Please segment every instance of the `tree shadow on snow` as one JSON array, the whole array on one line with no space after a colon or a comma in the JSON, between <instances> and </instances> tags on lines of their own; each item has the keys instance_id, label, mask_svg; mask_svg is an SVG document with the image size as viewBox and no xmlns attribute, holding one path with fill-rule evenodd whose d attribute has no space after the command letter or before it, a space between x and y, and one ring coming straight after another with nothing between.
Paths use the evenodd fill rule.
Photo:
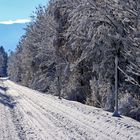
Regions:
<instances>
[{"instance_id":1,"label":"tree shadow on snow","mask_svg":"<svg viewBox=\"0 0 140 140\"><path fill-rule=\"evenodd\" d=\"M8 107L12 109L15 107L16 103L17 102L14 102L13 98L9 95L6 94L6 92L7 88L3 87L0 86L0 89L4 91L4 93L1 93L0 91L0 103L3 104L3 105Z\"/></svg>"},{"instance_id":2,"label":"tree shadow on snow","mask_svg":"<svg viewBox=\"0 0 140 140\"><path fill-rule=\"evenodd\" d=\"M0 90L3 90L5 93L7 91L7 87L4 87L0 86Z\"/></svg>"}]
</instances>

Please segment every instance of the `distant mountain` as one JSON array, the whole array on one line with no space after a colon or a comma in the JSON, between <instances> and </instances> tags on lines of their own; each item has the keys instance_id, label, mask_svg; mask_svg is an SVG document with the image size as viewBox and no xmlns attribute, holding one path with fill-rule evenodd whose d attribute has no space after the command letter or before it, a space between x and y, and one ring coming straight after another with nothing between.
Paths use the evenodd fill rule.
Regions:
<instances>
[{"instance_id":1,"label":"distant mountain","mask_svg":"<svg viewBox=\"0 0 140 140\"><path fill-rule=\"evenodd\" d=\"M0 24L0 45L4 46L4 47L6 51L10 50L14 50L15 49L17 44L18 44L20 38L24 33L25 32L24 29L26 26L27 25L23 23L21 24L9 24L11 25Z\"/></svg>"}]
</instances>

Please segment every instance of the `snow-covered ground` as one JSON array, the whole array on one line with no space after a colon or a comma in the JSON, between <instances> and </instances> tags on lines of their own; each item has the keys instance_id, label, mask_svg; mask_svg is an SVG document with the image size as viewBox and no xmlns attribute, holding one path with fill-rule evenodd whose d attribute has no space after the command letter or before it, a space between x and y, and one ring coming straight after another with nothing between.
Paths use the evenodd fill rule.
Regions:
<instances>
[{"instance_id":1,"label":"snow-covered ground","mask_svg":"<svg viewBox=\"0 0 140 140\"><path fill-rule=\"evenodd\" d=\"M118 118L112 117L112 113L107 112L97 108L84 105L76 102L64 100L65 99L59 100L57 98L50 95L46 95L22 86L16 84L7 79L2 79L4 80L0 80L0 140L140 140L140 123L130 118L126 117Z\"/></svg>"}]
</instances>

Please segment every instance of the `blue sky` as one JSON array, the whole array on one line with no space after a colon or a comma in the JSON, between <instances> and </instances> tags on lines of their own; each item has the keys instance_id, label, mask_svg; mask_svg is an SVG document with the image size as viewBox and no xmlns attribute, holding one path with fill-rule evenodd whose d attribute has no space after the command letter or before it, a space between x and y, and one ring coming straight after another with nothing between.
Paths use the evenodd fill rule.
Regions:
<instances>
[{"instance_id":1,"label":"blue sky","mask_svg":"<svg viewBox=\"0 0 140 140\"><path fill-rule=\"evenodd\" d=\"M23 28L26 26L24 25L30 21L30 17L35 9L39 4L43 5L47 5L48 0L0 0L0 46L3 45L7 52L9 50L13 50L15 49L18 42L20 38L24 33L24 32Z\"/></svg>"},{"instance_id":2,"label":"blue sky","mask_svg":"<svg viewBox=\"0 0 140 140\"><path fill-rule=\"evenodd\" d=\"M48 0L0 0L0 21L14 20L21 19L28 19L29 17L35 9L35 6L36 8L39 4L44 5L46 4Z\"/></svg>"}]
</instances>

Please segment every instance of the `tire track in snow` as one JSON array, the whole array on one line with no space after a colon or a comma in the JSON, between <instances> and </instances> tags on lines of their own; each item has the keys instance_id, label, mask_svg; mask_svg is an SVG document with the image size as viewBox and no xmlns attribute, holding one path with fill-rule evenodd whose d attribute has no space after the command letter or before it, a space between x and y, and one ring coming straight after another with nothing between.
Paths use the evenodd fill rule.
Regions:
<instances>
[{"instance_id":1,"label":"tire track in snow","mask_svg":"<svg viewBox=\"0 0 140 140\"><path fill-rule=\"evenodd\" d=\"M89 115L87 111L81 111L81 110L86 107L77 103L76 107L75 108L73 104L69 106L70 102L69 104L65 104L64 101L56 100L53 98L48 97L50 96L44 96L40 94L36 91L31 90L25 87L19 86L7 80L6 85L8 86L16 92L24 99L23 103L19 105L24 109L23 113L27 114L28 106L31 108L27 117L31 119L33 121L34 116L36 118L34 123L37 123L36 119L37 119L38 114L39 115L43 116L43 122L46 117L48 121L43 123L50 125L52 128L57 129L56 132L54 132L53 136L58 138L59 140L62 135L63 138L63 134L66 135L67 139L72 138L77 140L78 139L84 139L90 140L97 139L101 140L102 139L109 139L113 140L114 139L118 139L129 140L133 138L133 134L134 135L138 136L136 140L139 140L140 132L140 126L139 128L137 124L133 119L132 124L133 128L129 127L126 131L122 130L128 128L123 126L127 124L128 124L127 119L123 119L123 122L119 119L114 118L110 117L111 115L108 116L103 113L102 113L96 109L94 116L93 115ZM59 129L64 132L60 135L60 137L58 136L57 131L59 131ZM70 131L74 135L73 137L69 137L69 136ZM31 113L32 111L33 109L37 113L37 117L34 113ZM27 106L23 105L25 104L29 104ZM40 126L42 126L45 128L44 124ZM78 106L80 106L80 109L78 109ZM94 120L95 118L96 122L95 124ZM132 119L128 119L129 121ZM105 124L102 126L100 125ZM40 123L40 121L37 122Z\"/></svg>"},{"instance_id":2,"label":"tire track in snow","mask_svg":"<svg viewBox=\"0 0 140 140\"><path fill-rule=\"evenodd\" d=\"M15 127L13 123L13 119L11 113L13 111L12 104L10 100L10 97L6 95L6 92L1 90L0 93L0 140L19 140L18 134Z\"/></svg>"},{"instance_id":3,"label":"tire track in snow","mask_svg":"<svg viewBox=\"0 0 140 140\"><path fill-rule=\"evenodd\" d=\"M69 113L63 111L62 109L55 106L53 106L53 103L49 104L50 103L43 102L43 99L40 99L41 103L44 103L44 106L45 106L47 103L48 105L46 108L49 108L49 114L47 115L51 115L56 118L57 118L57 121L62 122L64 123L62 119L60 118L65 118L65 122L67 119L68 123L69 121L74 124L74 123L76 124L72 127L75 127L77 123L78 125L80 124L81 126L78 126L75 128L77 132L81 136L81 140L84 136L84 139L90 139L94 138L92 136L93 131L95 133L94 135L99 137L101 139L103 137L109 137L106 139L110 139L113 140L114 138L110 135L105 133L101 130L99 130L93 126L91 128L91 122L86 122L83 120L81 121L76 118ZM38 101L34 101L32 100L26 96L25 95L23 91L14 87L15 90L18 91L19 94L23 97L27 99L28 98L28 102L30 99L30 103L33 102L34 102L34 106L37 102ZM57 113L50 111L56 108L58 110ZM41 106L39 109L39 105L37 106L38 110L41 110ZM87 129L89 131L87 135L86 133ZM46 111L45 109L43 106L43 108L42 112L43 111L45 110ZM36 97L34 98L38 98L40 97ZM83 136L81 135L84 134ZM45 112L43 112L45 113L47 112ZM81 113L80 115L82 115ZM85 119L84 117L83 119ZM100 132L100 136L99 134ZM102 133L102 137L101 135Z\"/></svg>"},{"instance_id":4,"label":"tire track in snow","mask_svg":"<svg viewBox=\"0 0 140 140\"><path fill-rule=\"evenodd\" d=\"M48 123L41 117L41 121L37 120L39 119L36 117L40 116L44 116L46 120L49 119L51 119L47 121L49 121L49 123L48 125L45 125L51 127L51 126L53 123L53 121L55 125L56 122L60 124L59 125L63 126L64 124L63 125L64 121L63 123L61 119L60 121L57 117L56 119L56 116L52 116L55 114L50 112L50 111L42 109L40 106L36 105L36 103L31 100L30 100L26 97L23 95L21 95L23 99L24 98L27 105L28 103L28 105L32 110L36 110L36 112L37 116L36 115L32 113L32 115L31 116L36 118L36 120L40 122L40 125L41 123L43 128L46 126L43 125ZM69 138L67 139L72 139L74 137L71 137L70 133L73 131L69 130L63 130L63 132L60 131L60 127L57 128L56 126L53 126L53 130L52 128L53 132L52 131L50 134L54 136L53 137L54 140L57 135L57 139L64 139L62 140L66 139L68 138L65 138L67 136L62 134L62 133L69 131L69 135L68 133L66 133L68 137ZM82 140L83 138L84 137L80 135L82 134L79 134L75 133L75 136L77 136L77 139ZM57 133L57 131L55 135L54 129L59 129L57 130L61 132L61 133L60 137ZM26 110L27 113L28 108L24 109ZM42 120L44 120L43 123L42 125ZM22 93L20 90L20 94ZM50 131L49 129L48 131ZM23 108L23 105L22 106ZM39 113L40 112L42 113ZM54 134L52 134L51 133L52 133Z\"/></svg>"},{"instance_id":5,"label":"tire track in snow","mask_svg":"<svg viewBox=\"0 0 140 140\"><path fill-rule=\"evenodd\" d=\"M47 103L49 105L45 108L49 108L50 110L49 109L49 114L51 114L55 117L59 116L58 120L60 118L70 118L71 115L71 119L68 120L75 120L71 122L71 123L75 121L78 121L77 124L82 122L80 121L79 123L79 120L72 115L66 111L66 109L68 109L68 107L66 107L65 111L64 113L64 110L65 106L64 106L61 104L60 103L57 107L52 105L54 104L53 102L51 103L46 102L45 99L41 98L40 97L40 96L37 95L37 97L35 97L36 95L35 93L33 98L38 99L36 98L40 98L41 99L38 100L42 102L39 103L43 103L44 107L42 107L45 111L46 109L44 108ZM89 121L90 120L86 119L87 115L83 115L85 116L81 118L83 124L85 125L84 128L88 128L88 129L93 131L91 133L90 131L91 135L93 132L97 134L94 135L97 136L95 135L99 136L98 133L99 133L106 136L107 137L109 138L107 139L114 139L114 138L111 134L111 133L106 133L99 129L99 128L92 126L92 127L89 125L94 124L93 118ZM32 101L30 97L26 97L24 93L23 93L24 92L18 89L15 90L17 91L17 90L21 93L20 94L22 93L22 97L23 96L29 100L33 102L34 102L33 100ZM126 135L120 133L119 135L119 139L120 138L124 137L126 140ZM54 108L58 108L56 109L60 112L58 114L54 112L50 111L54 109ZM86 140L88 136L89 139L90 136L89 135L86 137L85 138ZM84 114L80 113L79 116L81 116ZM79 132L81 135L82 133L82 132ZM35 101L36 104L38 102L36 101ZM83 134L86 134L85 133L84 131ZM113 132L111 129L112 133L113 134ZM84 121L87 120L87 122ZM75 113L77 113L76 111ZM103 115L102 117L104 117ZM40 111L40 108L39 109ZM99 126L100 128L100 125ZM77 129L78 131L78 128Z\"/></svg>"}]
</instances>

